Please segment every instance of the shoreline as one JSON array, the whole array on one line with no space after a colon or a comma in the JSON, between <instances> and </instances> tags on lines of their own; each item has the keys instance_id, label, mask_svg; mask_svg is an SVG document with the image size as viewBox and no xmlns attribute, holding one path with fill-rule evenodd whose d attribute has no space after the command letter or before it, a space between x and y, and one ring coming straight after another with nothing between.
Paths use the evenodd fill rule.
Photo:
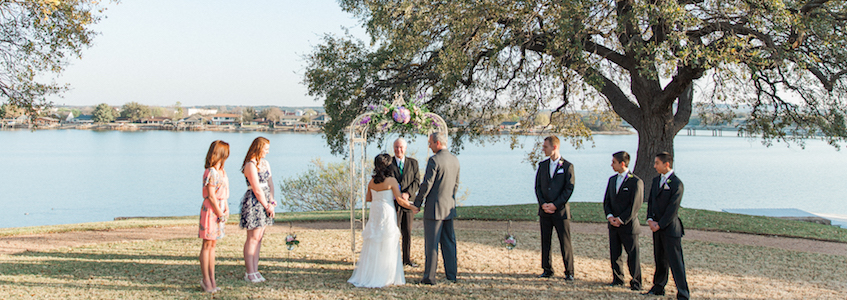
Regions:
<instances>
[{"instance_id":1,"label":"shoreline","mask_svg":"<svg viewBox=\"0 0 847 300\"><path fill-rule=\"evenodd\" d=\"M181 126L131 123L127 124L63 124L55 126L33 126L27 123L27 126L15 125L11 125L0 127L0 131L7 131L28 130L32 131L45 130L79 130L102 131L208 131L233 132L293 132L318 134L323 133L323 128L316 126L305 127L289 126L279 126L275 127L261 126L209 125L199 125ZM628 129L619 131L592 131L592 135L634 135L638 133ZM533 130L529 131L521 130L517 130L518 135L540 135L551 134L542 130ZM504 129L488 135L507 135L512 134L512 130Z\"/></svg>"}]
</instances>

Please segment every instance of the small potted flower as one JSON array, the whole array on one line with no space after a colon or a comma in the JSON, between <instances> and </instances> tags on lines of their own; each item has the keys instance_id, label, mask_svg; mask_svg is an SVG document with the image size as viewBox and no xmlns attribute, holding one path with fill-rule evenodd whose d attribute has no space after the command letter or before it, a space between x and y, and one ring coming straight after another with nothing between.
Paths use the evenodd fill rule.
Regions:
<instances>
[{"instance_id":1,"label":"small potted flower","mask_svg":"<svg viewBox=\"0 0 847 300\"><path fill-rule=\"evenodd\" d=\"M515 248L517 244L516 238L513 235L507 234L502 242L506 249L511 250Z\"/></svg>"},{"instance_id":2,"label":"small potted flower","mask_svg":"<svg viewBox=\"0 0 847 300\"><path fill-rule=\"evenodd\" d=\"M299 240L297 240L297 238L296 234L292 235L288 235L285 240L285 244L286 244L288 250L290 251L296 248L299 244Z\"/></svg>"}]
</instances>

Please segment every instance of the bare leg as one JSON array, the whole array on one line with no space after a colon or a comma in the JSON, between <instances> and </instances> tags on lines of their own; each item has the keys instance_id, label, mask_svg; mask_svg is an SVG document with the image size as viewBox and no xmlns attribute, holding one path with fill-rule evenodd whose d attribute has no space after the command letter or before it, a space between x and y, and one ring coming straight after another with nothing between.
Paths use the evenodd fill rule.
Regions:
<instances>
[{"instance_id":1,"label":"bare leg","mask_svg":"<svg viewBox=\"0 0 847 300\"><path fill-rule=\"evenodd\" d=\"M210 286L211 281L209 269L212 262L209 261L209 253L214 250L215 240L203 240L203 242L199 258L202 275L202 287L205 291L209 292L214 291L214 287Z\"/></svg>"},{"instance_id":2,"label":"bare leg","mask_svg":"<svg viewBox=\"0 0 847 300\"><path fill-rule=\"evenodd\" d=\"M262 237L264 229L260 227L255 229L248 230L243 252L244 256L245 266L247 274L251 274L257 272L258 256L258 248L260 244Z\"/></svg>"},{"instance_id":3,"label":"bare leg","mask_svg":"<svg viewBox=\"0 0 847 300\"><path fill-rule=\"evenodd\" d=\"M253 264L254 271L258 273L258 264L262 245L263 235L265 227L262 227L257 229L259 233L258 241L256 245L256 249Z\"/></svg>"},{"instance_id":4,"label":"bare leg","mask_svg":"<svg viewBox=\"0 0 847 300\"><path fill-rule=\"evenodd\" d=\"M216 241L211 241L212 243L211 249L209 255L209 276L210 280L206 281L207 285L210 289L217 290L215 275L216 255Z\"/></svg>"}]
</instances>

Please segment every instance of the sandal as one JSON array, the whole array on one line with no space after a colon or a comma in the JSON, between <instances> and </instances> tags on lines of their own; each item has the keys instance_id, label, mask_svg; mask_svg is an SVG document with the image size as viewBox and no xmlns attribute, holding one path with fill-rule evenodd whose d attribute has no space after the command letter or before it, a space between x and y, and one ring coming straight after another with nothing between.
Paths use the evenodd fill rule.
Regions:
<instances>
[{"instance_id":1,"label":"sandal","mask_svg":"<svg viewBox=\"0 0 847 300\"><path fill-rule=\"evenodd\" d=\"M221 289L217 288L210 290L206 288L206 285L203 279L201 279L200 286L201 284L201 289L208 293L215 293Z\"/></svg>"},{"instance_id":2,"label":"sandal","mask_svg":"<svg viewBox=\"0 0 847 300\"><path fill-rule=\"evenodd\" d=\"M263 278L260 279L256 274L258 274L258 272L254 273L245 273L244 280L247 281L254 283L258 283L263 281Z\"/></svg>"}]
</instances>

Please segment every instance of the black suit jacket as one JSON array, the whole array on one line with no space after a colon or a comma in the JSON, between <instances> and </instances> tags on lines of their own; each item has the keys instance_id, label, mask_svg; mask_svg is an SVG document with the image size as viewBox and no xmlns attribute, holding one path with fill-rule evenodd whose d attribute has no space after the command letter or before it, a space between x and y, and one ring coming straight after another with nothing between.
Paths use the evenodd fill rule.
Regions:
<instances>
[{"instance_id":1,"label":"black suit jacket","mask_svg":"<svg viewBox=\"0 0 847 300\"><path fill-rule=\"evenodd\" d=\"M535 183L535 191L539 205L538 216L543 217L565 219L570 219L571 215L568 202L574 190L574 168L572 164L563 158L560 158L556 163L561 164L556 169L552 179L549 172L550 163L550 159L545 160L540 163L538 167ZM546 203L553 203L556 207L556 212L552 214L545 213L540 206Z\"/></svg>"},{"instance_id":2,"label":"black suit jacket","mask_svg":"<svg viewBox=\"0 0 847 300\"><path fill-rule=\"evenodd\" d=\"M656 176L653 180L651 188L651 192L648 201L647 218L657 222L660 228L657 232L673 237L682 237L684 234L684 227L678 215L683 194L684 187L682 182L673 172L665 185L659 186L661 176Z\"/></svg>"},{"instance_id":3,"label":"black suit jacket","mask_svg":"<svg viewBox=\"0 0 847 300\"><path fill-rule=\"evenodd\" d=\"M410 197L409 201L412 202L418 191L420 184L420 180L418 162L414 159L409 157L405 157L402 176L399 168L397 165L397 160L393 156L390 168L394 178L399 181L401 193L408 193ZM402 207L395 203L395 208L410 212L411 210Z\"/></svg>"},{"instance_id":4,"label":"black suit jacket","mask_svg":"<svg viewBox=\"0 0 847 300\"><path fill-rule=\"evenodd\" d=\"M623 223L620 227L615 227L608 223L609 228L613 230L620 230L632 234L639 234L640 225L637 216L639 210L643 201L643 192L644 186L643 181L632 173L628 173L619 190L615 190L618 175L611 176L609 179L603 202L604 210L604 215L611 215L621 219Z\"/></svg>"}]
</instances>

